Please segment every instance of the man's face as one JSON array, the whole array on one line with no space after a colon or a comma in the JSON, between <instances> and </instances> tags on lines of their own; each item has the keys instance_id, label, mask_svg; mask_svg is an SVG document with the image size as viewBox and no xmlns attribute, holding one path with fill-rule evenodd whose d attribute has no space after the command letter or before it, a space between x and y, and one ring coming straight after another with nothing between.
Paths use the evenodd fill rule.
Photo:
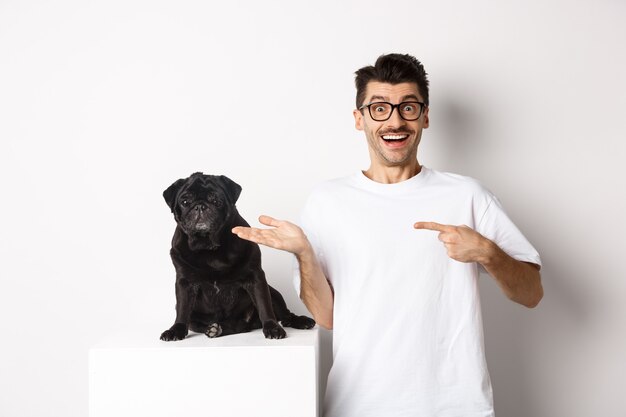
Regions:
<instances>
[{"instance_id":1,"label":"man's face","mask_svg":"<svg viewBox=\"0 0 626 417\"><path fill-rule=\"evenodd\" d=\"M367 139L372 163L381 164L385 166L403 166L407 165L417 158L417 149L421 139L422 129L427 128L429 124L428 117L428 108L424 107L422 112L418 119L413 121L407 121L400 117L400 110L396 107L387 121L375 121L366 107L362 111L354 110L355 123L356 129L364 131ZM388 102L395 105L403 102L412 101L423 102L416 83L389 84L376 81L372 81L367 84L364 105L379 102ZM376 106L372 106L373 113Z\"/></svg>"}]
</instances>

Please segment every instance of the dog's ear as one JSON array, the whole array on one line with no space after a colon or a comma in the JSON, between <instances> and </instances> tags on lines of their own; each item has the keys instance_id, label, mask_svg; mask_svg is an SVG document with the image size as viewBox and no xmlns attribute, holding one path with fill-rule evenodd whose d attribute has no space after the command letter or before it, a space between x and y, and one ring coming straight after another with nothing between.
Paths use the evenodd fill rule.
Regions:
<instances>
[{"instance_id":1,"label":"dog's ear","mask_svg":"<svg viewBox=\"0 0 626 417\"><path fill-rule=\"evenodd\" d=\"M173 213L174 213L174 210L176 202L176 197L178 192L183 185L188 179L179 179L167 188L163 193L163 197Z\"/></svg>"},{"instance_id":2,"label":"dog's ear","mask_svg":"<svg viewBox=\"0 0 626 417\"><path fill-rule=\"evenodd\" d=\"M235 204L239 197L242 190L242 187L229 178L223 175L219 175L218 179L222 187L226 192L226 194L230 197L232 204Z\"/></svg>"}]
</instances>

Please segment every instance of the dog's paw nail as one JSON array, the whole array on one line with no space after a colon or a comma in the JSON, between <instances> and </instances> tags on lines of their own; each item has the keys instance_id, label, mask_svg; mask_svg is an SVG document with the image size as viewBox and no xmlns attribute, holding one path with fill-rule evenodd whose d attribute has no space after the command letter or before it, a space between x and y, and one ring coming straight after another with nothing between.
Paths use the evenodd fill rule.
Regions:
<instances>
[{"instance_id":1,"label":"dog's paw nail","mask_svg":"<svg viewBox=\"0 0 626 417\"><path fill-rule=\"evenodd\" d=\"M268 323L263 329L264 334L266 338L271 339L281 339L286 337L286 333L284 329L277 323Z\"/></svg>"},{"instance_id":2,"label":"dog's paw nail","mask_svg":"<svg viewBox=\"0 0 626 417\"><path fill-rule=\"evenodd\" d=\"M209 327L207 331L205 333L209 338L213 338L218 337L222 334L222 330L221 326L217 323L212 323Z\"/></svg>"}]
</instances>

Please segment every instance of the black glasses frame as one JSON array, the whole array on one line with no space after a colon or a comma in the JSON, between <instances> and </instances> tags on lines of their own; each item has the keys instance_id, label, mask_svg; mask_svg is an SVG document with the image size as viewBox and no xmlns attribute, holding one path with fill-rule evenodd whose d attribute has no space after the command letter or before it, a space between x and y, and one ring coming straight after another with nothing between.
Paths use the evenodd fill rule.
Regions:
<instances>
[{"instance_id":1,"label":"black glasses frame","mask_svg":"<svg viewBox=\"0 0 626 417\"><path fill-rule=\"evenodd\" d=\"M380 102L376 102L370 103L366 105L362 105L358 110L361 110L367 107L371 118L376 121L385 121L390 119L395 109L398 108L398 111L401 118L406 121L413 121L418 120L422 113L425 103L416 101L405 101L395 105L388 102ZM391 106L391 110L389 114L386 118L382 119L376 119L373 115L371 111L371 106L378 104L386 104ZM399 107L406 104L419 104L420 108L418 115L414 118L406 118L399 109Z\"/></svg>"}]
</instances>

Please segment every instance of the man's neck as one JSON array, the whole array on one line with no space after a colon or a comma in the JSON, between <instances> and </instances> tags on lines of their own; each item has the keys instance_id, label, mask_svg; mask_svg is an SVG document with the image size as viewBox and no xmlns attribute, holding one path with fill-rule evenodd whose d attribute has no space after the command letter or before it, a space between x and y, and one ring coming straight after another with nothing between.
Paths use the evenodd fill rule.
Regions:
<instances>
[{"instance_id":1,"label":"man's neck","mask_svg":"<svg viewBox=\"0 0 626 417\"><path fill-rule=\"evenodd\" d=\"M363 174L370 179L378 183L389 184L398 183L407 180L420 173L422 168L417 160L413 160L410 164L399 166L384 166L372 164L367 171L363 171Z\"/></svg>"}]
</instances>

